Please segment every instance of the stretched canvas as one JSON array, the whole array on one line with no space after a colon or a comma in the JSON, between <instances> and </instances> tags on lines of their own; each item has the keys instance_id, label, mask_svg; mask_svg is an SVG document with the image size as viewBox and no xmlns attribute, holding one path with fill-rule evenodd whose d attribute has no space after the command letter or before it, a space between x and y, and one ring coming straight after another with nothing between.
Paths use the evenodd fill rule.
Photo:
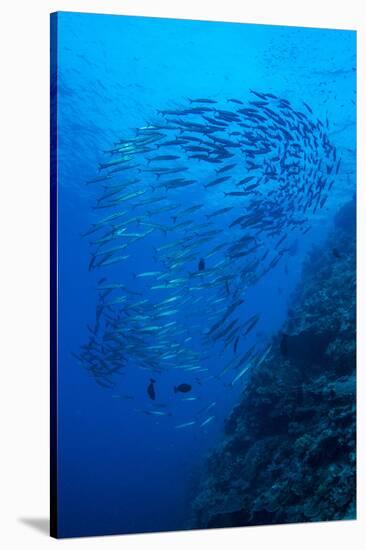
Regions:
<instances>
[{"instance_id":1,"label":"stretched canvas","mask_svg":"<svg viewBox=\"0 0 366 550\"><path fill-rule=\"evenodd\" d=\"M355 169L356 35L354 31L57 12L51 18L51 533L55 538L351 519L355 518L355 356Z\"/></svg>"}]
</instances>

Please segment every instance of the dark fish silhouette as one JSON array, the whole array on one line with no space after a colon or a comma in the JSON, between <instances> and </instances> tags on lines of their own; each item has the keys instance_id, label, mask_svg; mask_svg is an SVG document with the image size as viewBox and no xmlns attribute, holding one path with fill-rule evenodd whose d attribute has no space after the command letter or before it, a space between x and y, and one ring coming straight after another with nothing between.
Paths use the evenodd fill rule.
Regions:
<instances>
[{"instance_id":1,"label":"dark fish silhouette","mask_svg":"<svg viewBox=\"0 0 366 550\"><path fill-rule=\"evenodd\" d=\"M341 255L338 249L337 248L333 248L332 252L334 257L338 259L342 258L341 257Z\"/></svg>"},{"instance_id":2,"label":"dark fish silhouette","mask_svg":"<svg viewBox=\"0 0 366 550\"><path fill-rule=\"evenodd\" d=\"M201 258L198 264L198 270L200 271L204 271L205 269L205 262L203 258Z\"/></svg>"},{"instance_id":3,"label":"dark fish silhouette","mask_svg":"<svg viewBox=\"0 0 366 550\"><path fill-rule=\"evenodd\" d=\"M177 393L177 392L186 393L191 391L192 387L191 385L186 383L183 383L179 385L174 387L174 392Z\"/></svg>"},{"instance_id":4,"label":"dark fish silhouette","mask_svg":"<svg viewBox=\"0 0 366 550\"><path fill-rule=\"evenodd\" d=\"M147 388L147 392L149 397L151 400L155 400L156 396L155 392L155 388L154 383L155 385L155 381L154 379L150 379L150 382Z\"/></svg>"}]
</instances>

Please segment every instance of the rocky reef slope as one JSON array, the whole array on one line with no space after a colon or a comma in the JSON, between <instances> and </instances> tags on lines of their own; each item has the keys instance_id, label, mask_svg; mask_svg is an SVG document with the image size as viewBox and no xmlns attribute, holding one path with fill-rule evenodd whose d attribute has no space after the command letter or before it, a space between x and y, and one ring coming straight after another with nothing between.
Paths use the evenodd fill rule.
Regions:
<instances>
[{"instance_id":1,"label":"rocky reef slope","mask_svg":"<svg viewBox=\"0 0 366 550\"><path fill-rule=\"evenodd\" d=\"M355 411L356 407L355 388L356 354L355 329L355 205L351 203L342 208L335 220L335 226L325 245L310 254L304 267L302 281L294 297L286 326L274 339L271 353L261 365L252 372L239 403L226 421L224 441L209 458L192 510L192 527L201 528L347 519L355 518Z\"/></svg>"}]
</instances>

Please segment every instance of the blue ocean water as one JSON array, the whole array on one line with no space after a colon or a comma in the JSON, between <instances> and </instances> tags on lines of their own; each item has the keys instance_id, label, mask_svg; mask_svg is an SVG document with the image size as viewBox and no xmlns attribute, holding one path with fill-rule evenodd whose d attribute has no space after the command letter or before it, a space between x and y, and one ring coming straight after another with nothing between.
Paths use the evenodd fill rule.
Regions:
<instances>
[{"instance_id":1,"label":"blue ocean water","mask_svg":"<svg viewBox=\"0 0 366 550\"><path fill-rule=\"evenodd\" d=\"M114 16L59 13L57 17L58 117L58 248L59 364L58 413L59 443L58 516L60 537L184 529L189 526L190 504L208 451L220 443L224 420L239 398L246 375L236 363L250 348L257 363L263 357L272 336L285 322L292 292L299 282L303 260L312 246L324 242L336 211L355 194L355 32L343 31ZM161 123L178 126L176 120L189 120L188 134L203 137L201 132L194 133L197 114L168 114L212 105L204 101L191 103L188 98L216 100L214 110L198 114L218 117L216 109L223 110L221 121L232 123L229 114L241 109L272 109L277 124L279 109L301 113L316 139L310 144L304 132L302 144L307 153L299 165L281 167L283 195L287 196L293 169L306 173L305 190L314 174L307 168L314 165L324 179L324 205L314 209L315 197L308 195L312 207L301 210L296 201L305 191L299 188L294 199L272 205L266 177L262 178L251 196L224 196L233 191L232 180L262 171L265 161L244 174L238 172L238 152L214 165L195 157L195 149L177 159L150 160L155 156L175 156L178 149L147 144L147 151L136 151L133 139L162 132L165 140L187 136L186 130L155 130ZM96 311L102 301L106 304L122 296L128 304L148 300L128 314L130 327L142 327L138 335L116 321L116 301L101 313L114 319L106 334L127 330L119 372L103 377L89 368L97 363L85 360L85 347L93 336ZM238 240L237 225L229 227L239 214L206 215L251 200L271 206L277 234L256 229L256 247L244 274L241 257L226 252ZM126 259L108 265L109 255L93 256L101 247L89 243L104 237L104 232L85 233L103 218L123 210L118 225L138 215L139 221L122 229L129 234L152 232L125 249ZM113 165L100 169L100 165L119 159L125 143L133 165L139 165L128 175L140 180L125 192L141 194L116 204L123 191L101 200L100 196L127 179L124 171L112 173ZM241 299L236 315L241 328L222 349L229 332L216 340L206 336L230 305ZM160 283L159 275L136 277L147 272L166 274L158 249L179 240L172 253L164 256L177 279L168 290L151 288ZM165 188L162 181L179 186L184 178L193 178L204 185L230 173L230 179L208 187ZM178 251L193 233L197 245L193 251L196 257L181 265ZM156 167L188 167L190 176L179 173L168 177L141 171ZM210 270L223 269L228 285L209 286ZM268 248L270 260L276 260L284 233L286 246L278 262L266 273L264 253ZM197 204L204 206L184 219L191 223L177 230L183 211ZM251 134L254 121L249 110L250 128L241 127L252 147L258 144ZM278 228L275 206L289 209L283 225ZM108 339L99 349L98 369L103 352L108 365L110 354ZM107 284L125 285L130 293L110 293ZM152 377L155 381L156 400L151 400L146 390ZM258 323L245 335L245 322L258 314ZM236 143L238 138L224 129L217 137ZM182 382L193 386L187 394L173 391ZM226 250L210 257L213 246L223 243ZM162 301L175 297L180 307L166 307ZM111 180L85 183L110 172ZM161 193L170 199L159 204L152 199ZM311 156L317 150L324 165L318 165ZM288 224L295 210L299 226ZM157 317L151 315L151 302L159 309ZM236 166L226 172L215 171L231 164ZM243 234L254 234L240 221ZM210 229L217 232L200 243ZM201 274L198 263L201 258L206 262ZM254 117L257 127L268 123ZM289 139L280 131L281 145ZM299 210L307 220L300 226ZM106 247L121 245L113 239ZM237 352L232 347L240 334ZM104 153L120 147L118 154ZM167 210L152 214L159 207Z\"/></svg>"}]
</instances>

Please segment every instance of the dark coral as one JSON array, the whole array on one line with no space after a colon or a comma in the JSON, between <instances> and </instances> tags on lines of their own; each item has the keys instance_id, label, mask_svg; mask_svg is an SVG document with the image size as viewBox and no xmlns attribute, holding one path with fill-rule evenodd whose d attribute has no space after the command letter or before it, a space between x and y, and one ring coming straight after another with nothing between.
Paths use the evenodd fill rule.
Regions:
<instances>
[{"instance_id":1,"label":"dark coral","mask_svg":"<svg viewBox=\"0 0 366 550\"><path fill-rule=\"evenodd\" d=\"M325 244L311 252L304 266L302 280L293 298L288 320L282 332L274 338L271 353L259 367L253 371L244 389L240 402L234 409L226 422L223 443L209 457L192 509L192 527L201 528L349 519L355 518L356 480L356 407L355 388L356 382L355 299L355 230L354 201L341 209L335 219L335 226Z\"/></svg>"}]
</instances>

